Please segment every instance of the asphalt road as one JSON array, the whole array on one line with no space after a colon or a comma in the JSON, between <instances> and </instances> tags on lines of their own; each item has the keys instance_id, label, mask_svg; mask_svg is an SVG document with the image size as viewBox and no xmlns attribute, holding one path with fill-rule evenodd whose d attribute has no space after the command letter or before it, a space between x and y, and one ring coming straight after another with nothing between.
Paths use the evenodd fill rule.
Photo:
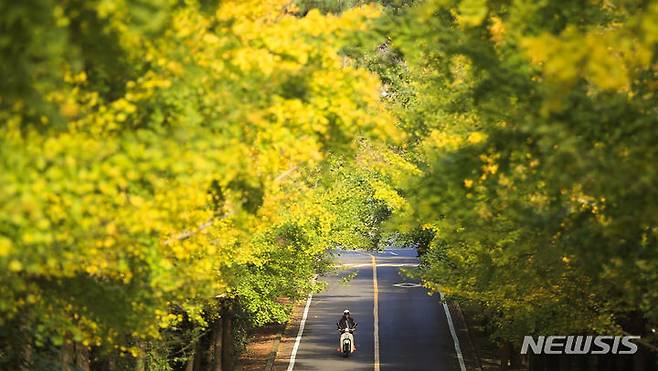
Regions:
<instances>
[{"instance_id":1,"label":"asphalt road","mask_svg":"<svg viewBox=\"0 0 658 371\"><path fill-rule=\"evenodd\" d=\"M357 251L340 251L339 262L343 264L342 271L319 279L328 283L326 290L314 296L312 300L294 365L294 370L378 370L375 364L374 313L374 292L372 259L370 253ZM418 282L404 277L399 272L401 267L417 264L415 249L394 249L374 254L377 264L379 350L379 370L461 370L444 308L437 296L429 296L424 288L414 285ZM345 308L349 309L355 319L359 324L354 337L358 350L345 360L337 351L339 334L336 330L336 324ZM357 275L350 280L343 280L353 272Z\"/></svg>"}]
</instances>

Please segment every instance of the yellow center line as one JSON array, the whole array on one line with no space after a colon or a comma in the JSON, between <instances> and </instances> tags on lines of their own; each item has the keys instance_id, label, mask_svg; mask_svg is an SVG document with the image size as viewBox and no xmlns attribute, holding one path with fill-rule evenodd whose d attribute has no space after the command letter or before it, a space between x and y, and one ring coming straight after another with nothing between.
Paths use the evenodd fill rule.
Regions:
<instances>
[{"instance_id":1,"label":"yellow center line","mask_svg":"<svg viewBox=\"0 0 658 371\"><path fill-rule=\"evenodd\" d=\"M377 271L377 267L375 255L371 255L371 261L373 273L373 287L374 303L373 307L374 327L373 333L374 337L374 371L380 371L380 355L379 332L379 327L378 304L378 290Z\"/></svg>"}]
</instances>

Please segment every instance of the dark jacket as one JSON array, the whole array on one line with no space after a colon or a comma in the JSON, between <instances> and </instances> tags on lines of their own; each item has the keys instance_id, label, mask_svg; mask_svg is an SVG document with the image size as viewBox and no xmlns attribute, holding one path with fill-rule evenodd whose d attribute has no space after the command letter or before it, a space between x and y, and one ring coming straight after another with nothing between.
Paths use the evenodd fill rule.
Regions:
<instances>
[{"instance_id":1,"label":"dark jacket","mask_svg":"<svg viewBox=\"0 0 658 371\"><path fill-rule=\"evenodd\" d=\"M338 327L341 329L348 328L346 327L353 328L354 328L355 324L356 324L353 318L350 316L343 315L338 323Z\"/></svg>"}]
</instances>

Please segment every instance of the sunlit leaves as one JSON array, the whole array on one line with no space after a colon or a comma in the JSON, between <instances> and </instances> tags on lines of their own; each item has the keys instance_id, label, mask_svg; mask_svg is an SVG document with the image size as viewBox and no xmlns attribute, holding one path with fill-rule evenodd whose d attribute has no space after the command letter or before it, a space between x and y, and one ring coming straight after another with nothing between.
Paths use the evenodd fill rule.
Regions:
<instances>
[{"instance_id":1,"label":"sunlit leaves","mask_svg":"<svg viewBox=\"0 0 658 371\"><path fill-rule=\"evenodd\" d=\"M508 5L491 2L463 1L434 1L411 10L404 21L389 29L393 44L404 52L417 99L400 114L406 125L424 134L413 151L425 174L412 178L404 191L416 218L406 218L403 224L422 225L437 232L423 260L426 285L451 297L474 301L486 310L496 338L513 341L528 333L619 330L629 313L651 324L658 319L651 287L656 286L656 266L648 262L656 258L654 232L658 216L651 204L655 194L656 167L655 132L655 28L646 19L655 18L656 2L627 2L613 7L604 2L513 2Z\"/></svg>"},{"instance_id":2,"label":"sunlit leaves","mask_svg":"<svg viewBox=\"0 0 658 371\"><path fill-rule=\"evenodd\" d=\"M72 54L55 44L42 55L45 61L14 84L3 85L0 115L4 129L0 135L0 267L2 325L29 311L35 338L60 344L71 337L84 344L105 345L133 354L140 350L125 343L131 340L157 338L164 328L178 325L182 318L203 327L219 293L239 301L258 324L285 320L286 308L276 301L281 296L298 297L305 294L326 250L339 242L345 246L370 246L384 214L371 218L367 212L387 210L387 204L401 206L403 200L382 180L358 183L346 177L333 179L324 174L330 154L352 168L361 138L393 143L403 138L379 98L379 81L367 72L351 66L339 52L348 32L363 30L380 12L374 5L352 10L340 16L312 12L302 18L285 1L223 1L214 12L201 11L196 4L154 0L61 4L55 1L43 1L44 19L55 19L38 26L19 6L12 8L39 29L38 35L52 31ZM3 53L9 67L35 55ZM356 185L364 195L350 204L338 205ZM27 28L22 35L9 34L6 42L11 46L31 31ZM19 85L31 88L29 92L20 91ZM48 69L48 76L35 72Z\"/></svg>"}]
</instances>

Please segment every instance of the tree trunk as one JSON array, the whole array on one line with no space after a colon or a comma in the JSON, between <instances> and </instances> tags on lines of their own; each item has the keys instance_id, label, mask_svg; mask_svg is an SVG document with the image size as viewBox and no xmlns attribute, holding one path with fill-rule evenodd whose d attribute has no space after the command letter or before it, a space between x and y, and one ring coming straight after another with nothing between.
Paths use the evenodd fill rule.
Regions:
<instances>
[{"instance_id":1,"label":"tree trunk","mask_svg":"<svg viewBox=\"0 0 658 371\"><path fill-rule=\"evenodd\" d=\"M499 370L502 371L508 371L510 368L510 354L511 350L508 342L504 342L499 349L500 360L501 362Z\"/></svg>"},{"instance_id":2,"label":"tree trunk","mask_svg":"<svg viewBox=\"0 0 658 371\"><path fill-rule=\"evenodd\" d=\"M212 371L222 371L222 341L223 333L222 318L217 318L214 323L212 331L212 336L209 354L209 358L208 365L212 365Z\"/></svg>"},{"instance_id":3,"label":"tree trunk","mask_svg":"<svg viewBox=\"0 0 658 371\"><path fill-rule=\"evenodd\" d=\"M198 339L194 345L193 353L191 355L186 364L185 371L203 371L202 364L203 356L203 352L202 339Z\"/></svg>"},{"instance_id":4,"label":"tree trunk","mask_svg":"<svg viewBox=\"0 0 658 371\"><path fill-rule=\"evenodd\" d=\"M186 365L185 371L194 371L194 364L196 356L196 354L197 353L193 352L187 362ZM195 344L195 348L196 350L196 346Z\"/></svg>"},{"instance_id":5,"label":"tree trunk","mask_svg":"<svg viewBox=\"0 0 658 371\"><path fill-rule=\"evenodd\" d=\"M518 369L522 368L523 364L521 354L520 355L520 350L514 347L513 343L509 342L508 343L508 347L510 351L510 360L511 368L514 369Z\"/></svg>"},{"instance_id":6,"label":"tree trunk","mask_svg":"<svg viewBox=\"0 0 658 371\"><path fill-rule=\"evenodd\" d=\"M225 371L233 371L234 367L233 340L233 329L232 316L230 304L224 306L223 314L222 319L222 325L223 329L222 334L222 345L221 349L222 353L222 369Z\"/></svg>"},{"instance_id":7,"label":"tree trunk","mask_svg":"<svg viewBox=\"0 0 658 371\"><path fill-rule=\"evenodd\" d=\"M205 371L202 367L203 353L203 340L199 339L196 344L194 353L193 364L193 370L196 371Z\"/></svg>"}]
</instances>

